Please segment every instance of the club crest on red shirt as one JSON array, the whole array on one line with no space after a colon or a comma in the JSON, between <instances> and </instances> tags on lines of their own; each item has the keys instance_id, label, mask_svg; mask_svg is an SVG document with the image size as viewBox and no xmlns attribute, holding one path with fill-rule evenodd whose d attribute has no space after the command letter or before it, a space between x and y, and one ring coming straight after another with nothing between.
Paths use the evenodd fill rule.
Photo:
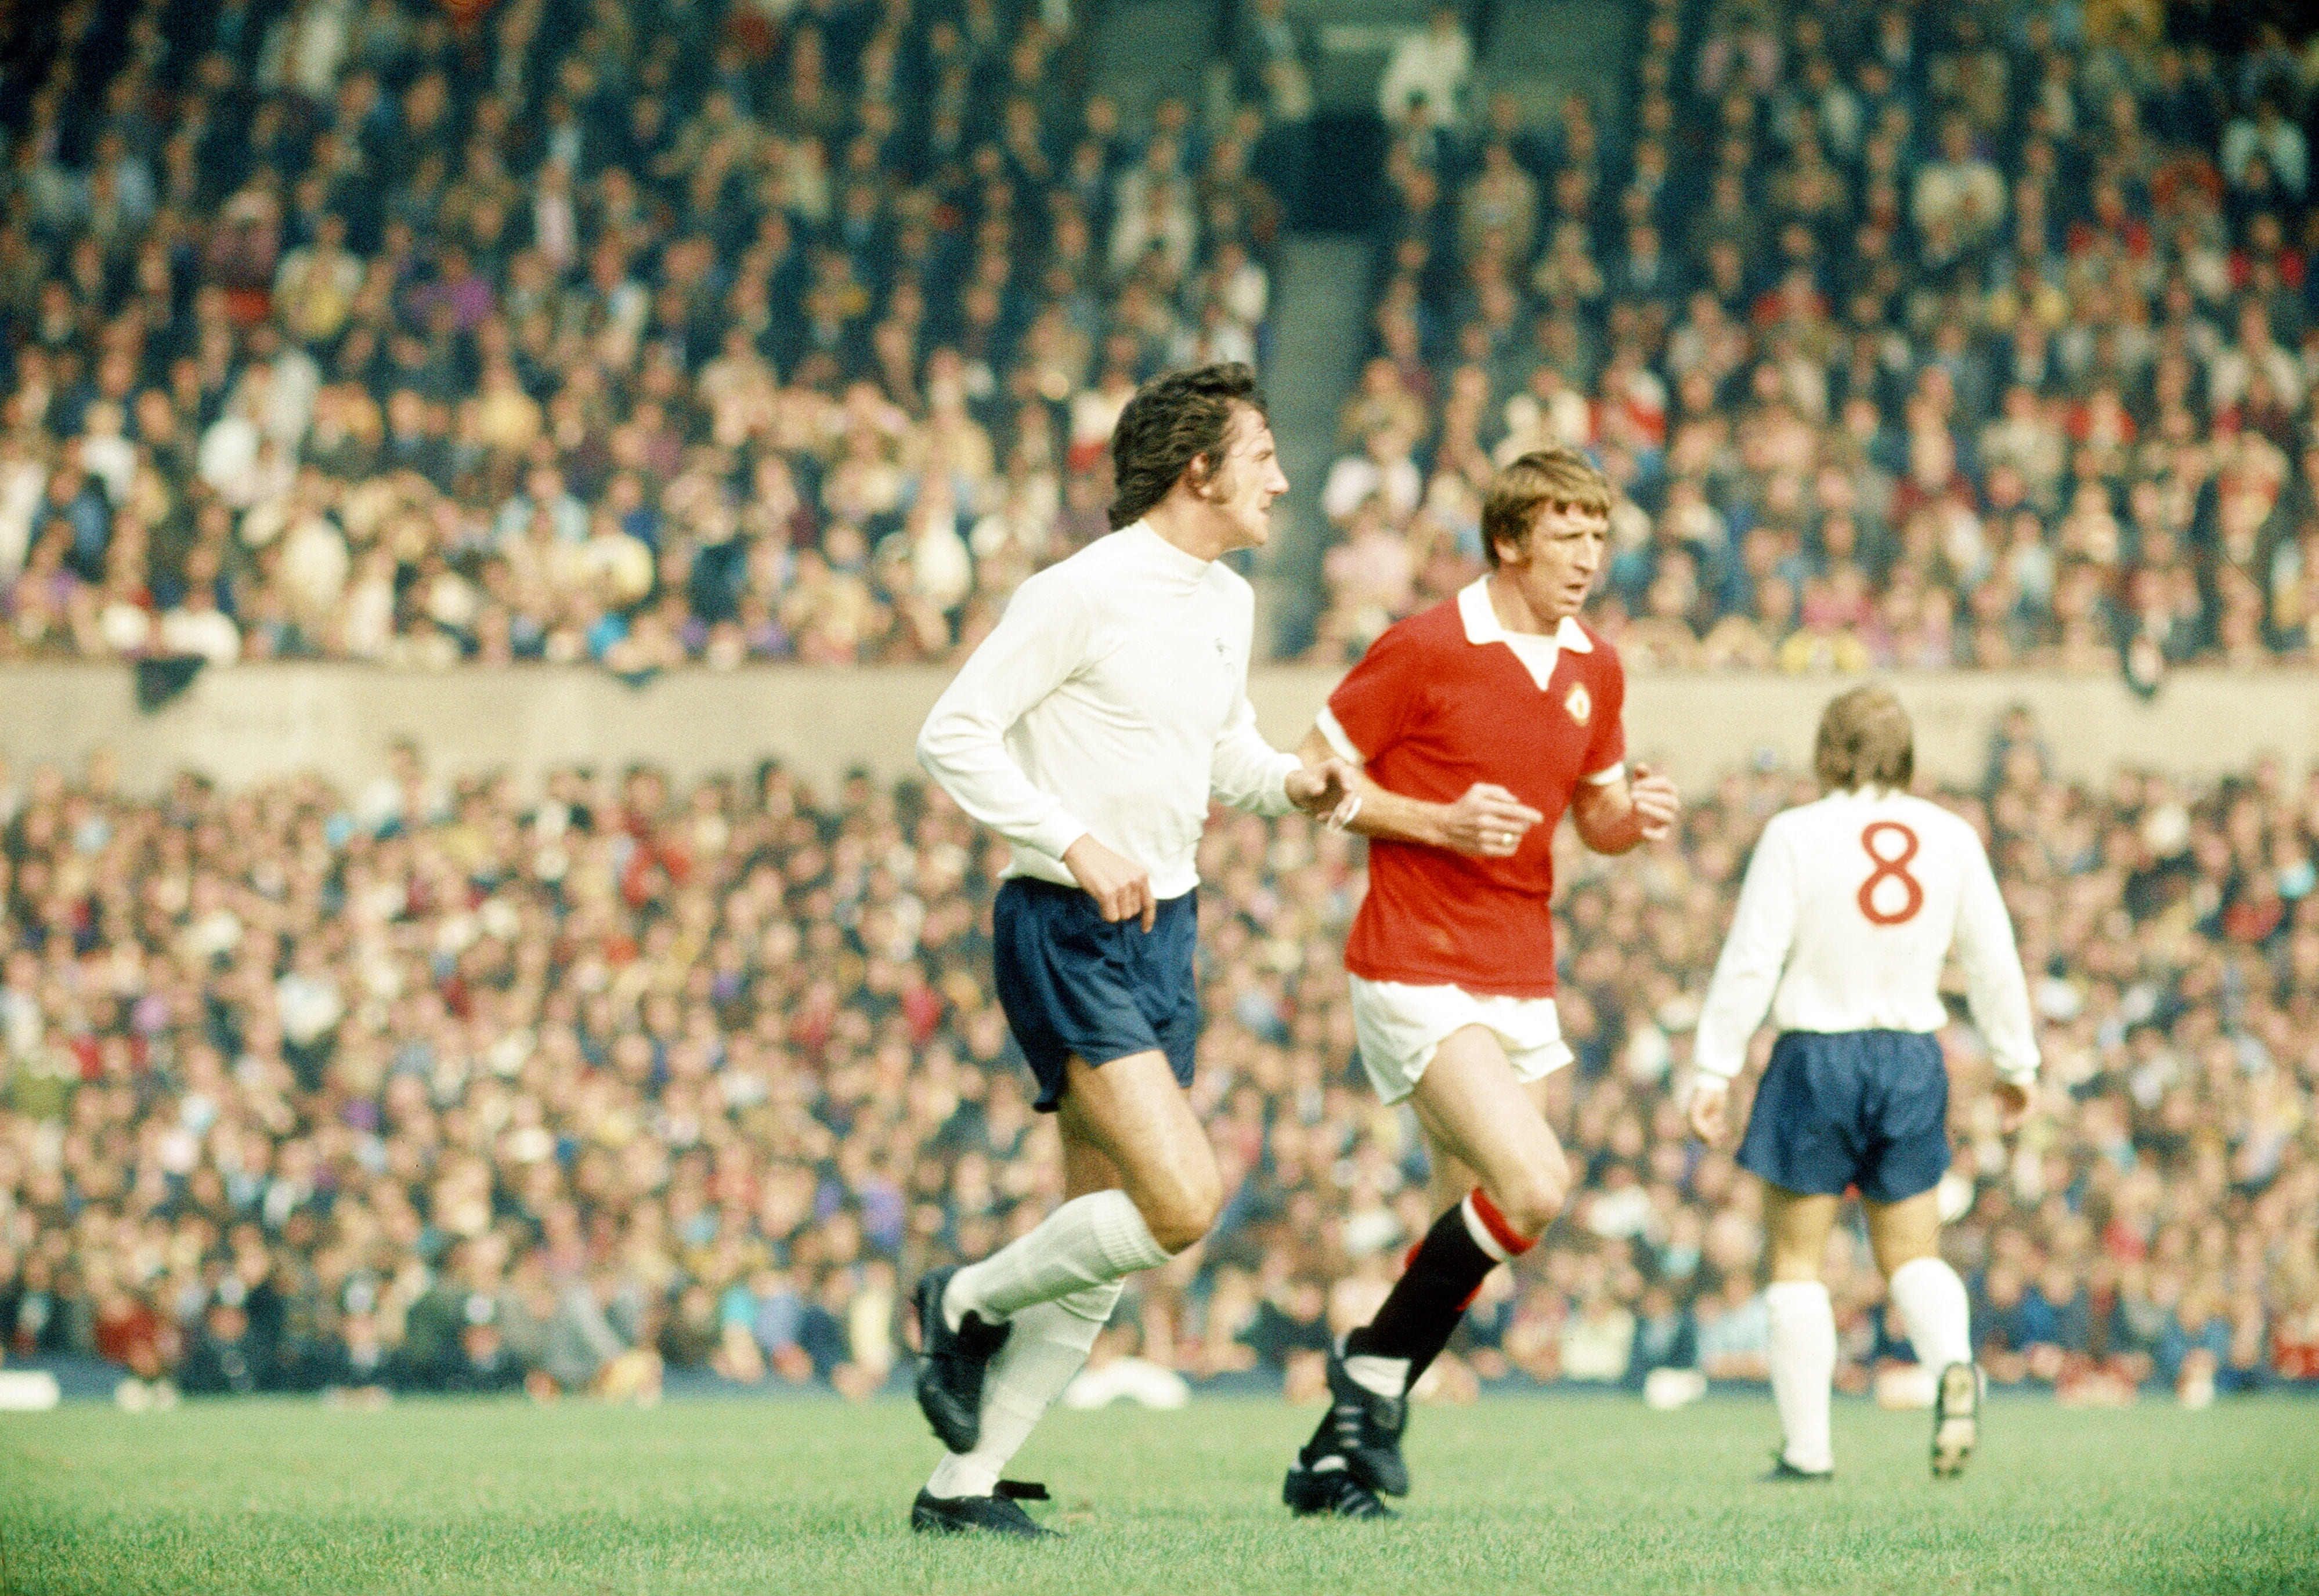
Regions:
<instances>
[{"instance_id":1,"label":"club crest on red shirt","mask_svg":"<svg viewBox=\"0 0 2319 1596\"><path fill-rule=\"evenodd\" d=\"M1575 724L1584 726L1591 717L1592 705L1591 696L1584 682L1572 687L1565 700L1565 708Z\"/></svg>"}]
</instances>

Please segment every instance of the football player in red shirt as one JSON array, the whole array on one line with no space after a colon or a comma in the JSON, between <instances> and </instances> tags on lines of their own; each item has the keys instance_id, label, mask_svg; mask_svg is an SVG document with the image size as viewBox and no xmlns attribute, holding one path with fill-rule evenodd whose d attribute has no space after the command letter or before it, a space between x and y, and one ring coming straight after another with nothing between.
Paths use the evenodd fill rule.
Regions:
<instances>
[{"instance_id":1,"label":"football player in red shirt","mask_svg":"<svg viewBox=\"0 0 2319 1596\"><path fill-rule=\"evenodd\" d=\"M1492 571L1457 597L1389 627L1334 691L1300 752L1313 763L1338 755L1363 770L1334 821L1371 839L1368 890L1346 945L1361 1059L1384 1102L1411 1101L1431 1154L1438 1217L1372 1321L1352 1331L1329 1358L1330 1411L1286 1476L1283 1499L1298 1514L1385 1517L1379 1496L1409 1489L1399 1446L1408 1391L1442 1348L1487 1273L1529 1249L1560 1211L1570 1175L1540 1101L1543 1078L1570 1059L1553 1007L1552 837L1566 809L1589 848L1615 854L1668 834L1679 809L1672 781L1624 762L1622 672L1614 650L1575 618L1607 556L1611 484L1576 450L1556 448L1524 455L1500 473L1484 497L1481 529Z\"/></svg>"}]
</instances>

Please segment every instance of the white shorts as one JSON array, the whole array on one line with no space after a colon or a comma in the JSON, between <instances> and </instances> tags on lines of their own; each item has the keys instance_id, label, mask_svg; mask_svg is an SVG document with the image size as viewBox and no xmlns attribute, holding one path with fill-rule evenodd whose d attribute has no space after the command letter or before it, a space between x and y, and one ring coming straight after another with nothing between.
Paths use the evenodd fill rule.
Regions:
<instances>
[{"instance_id":1,"label":"white shorts","mask_svg":"<svg viewBox=\"0 0 2319 1596\"><path fill-rule=\"evenodd\" d=\"M1481 1025L1497 1037L1519 1081L1532 1082L1571 1062L1574 1055L1563 1040L1553 999L1476 996L1454 986L1376 982L1349 976L1356 1032L1362 1061L1381 1100L1390 1105L1409 1097L1443 1041L1466 1025Z\"/></svg>"}]
</instances>

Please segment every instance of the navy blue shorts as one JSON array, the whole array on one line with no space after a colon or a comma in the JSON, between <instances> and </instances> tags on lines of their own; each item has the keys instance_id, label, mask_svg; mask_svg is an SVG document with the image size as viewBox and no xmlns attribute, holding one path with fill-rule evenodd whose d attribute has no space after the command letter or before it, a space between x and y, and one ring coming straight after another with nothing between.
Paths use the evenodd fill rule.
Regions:
<instances>
[{"instance_id":1,"label":"navy blue shorts","mask_svg":"<svg viewBox=\"0 0 2319 1596\"><path fill-rule=\"evenodd\" d=\"M1938 1043L1931 1034L1891 1031L1841 1033L1785 1032L1779 1037L1756 1096L1737 1162L1772 1185L1797 1194L1840 1195L1855 1185L1863 1197L1882 1204L1895 1203L1933 1188L1950 1165L1950 1150L1945 1123L1949 1085Z\"/></svg>"},{"instance_id":2,"label":"navy blue shorts","mask_svg":"<svg viewBox=\"0 0 2319 1596\"><path fill-rule=\"evenodd\" d=\"M1075 1055L1092 1068L1138 1052L1159 1050L1166 1056L1180 1086L1191 1086L1201 1014L1196 972L1196 891L1159 903L1154 928L1146 933L1139 918L1107 923L1087 892L1020 876L1002 884L994 908L995 982L998 1000L1040 1087L1035 1107L1051 1113L1066 1089L1066 1060Z\"/></svg>"}]
</instances>

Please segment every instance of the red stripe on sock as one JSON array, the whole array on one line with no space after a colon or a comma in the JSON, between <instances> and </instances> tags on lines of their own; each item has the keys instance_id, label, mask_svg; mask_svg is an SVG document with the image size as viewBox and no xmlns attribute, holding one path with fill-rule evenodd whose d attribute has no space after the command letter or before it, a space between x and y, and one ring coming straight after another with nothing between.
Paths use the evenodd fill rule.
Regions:
<instances>
[{"instance_id":1,"label":"red stripe on sock","mask_svg":"<svg viewBox=\"0 0 2319 1596\"><path fill-rule=\"evenodd\" d=\"M1522 1237L1514 1230L1481 1187L1476 1186L1469 1195L1475 1210L1494 1240L1511 1256L1519 1257L1534 1246L1534 1239Z\"/></svg>"},{"instance_id":2,"label":"red stripe on sock","mask_svg":"<svg viewBox=\"0 0 2319 1596\"><path fill-rule=\"evenodd\" d=\"M1416 1259L1423 1244L1422 1239L1412 1243L1404 1252L1403 1263L1403 1270L1405 1275Z\"/></svg>"}]
</instances>

